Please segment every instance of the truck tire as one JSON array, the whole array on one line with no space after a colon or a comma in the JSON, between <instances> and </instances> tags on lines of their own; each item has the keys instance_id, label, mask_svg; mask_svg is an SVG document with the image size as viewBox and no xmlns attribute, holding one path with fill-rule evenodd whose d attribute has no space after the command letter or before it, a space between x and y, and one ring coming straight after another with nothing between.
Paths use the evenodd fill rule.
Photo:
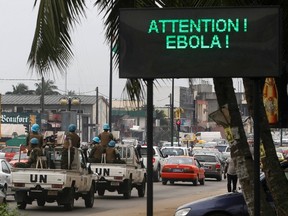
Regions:
<instances>
[{"instance_id":1,"label":"truck tire","mask_svg":"<svg viewBox=\"0 0 288 216\"><path fill-rule=\"evenodd\" d=\"M105 189L101 188L99 188L98 191L98 195L100 196L104 196L105 192Z\"/></svg>"},{"instance_id":2,"label":"truck tire","mask_svg":"<svg viewBox=\"0 0 288 216\"><path fill-rule=\"evenodd\" d=\"M65 210L70 211L74 208L74 189L73 187L69 189L68 188L67 195L67 200L68 202L64 204L64 206Z\"/></svg>"},{"instance_id":3,"label":"truck tire","mask_svg":"<svg viewBox=\"0 0 288 216\"><path fill-rule=\"evenodd\" d=\"M25 210L27 205L25 202L17 202L17 208L23 210Z\"/></svg>"},{"instance_id":4,"label":"truck tire","mask_svg":"<svg viewBox=\"0 0 288 216\"><path fill-rule=\"evenodd\" d=\"M131 180L129 179L130 180L125 180L126 188L127 189L123 194L124 199L130 199L131 197L131 193L132 189Z\"/></svg>"},{"instance_id":5,"label":"truck tire","mask_svg":"<svg viewBox=\"0 0 288 216\"><path fill-rule=\"evenodd\" d=\"M85 201L85 207L88 208L92 208L94 204L94 188L93 184L92 184L90 189L88 193L86 194L84 199Z\"/></svg>"},{"instance_id":6,"label":"truck tire","mask_svg":"<svg viewBox=\"0 0 288 216\"><path fill-rule=\"evenodd\" d=\"M144 178L140 186L139 184L137 187L138 194L138 197L144 197L145 196L146 182L145 178Z\"/></svg>"},{"instance_id":7,"label":"truck tire","mask_svg":"<svg viewBox=\"0 0 288 216\"><path fill-rule=\"evenodd\" d=\"M41 207L45 206L45 201L40 199L37 199L37 205Z\"/></svg>"}]
</instances>

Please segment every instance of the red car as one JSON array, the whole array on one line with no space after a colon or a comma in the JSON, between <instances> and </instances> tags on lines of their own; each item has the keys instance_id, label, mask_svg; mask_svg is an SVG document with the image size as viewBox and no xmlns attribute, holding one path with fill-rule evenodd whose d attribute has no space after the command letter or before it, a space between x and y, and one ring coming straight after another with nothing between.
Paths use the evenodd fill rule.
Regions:
<instances>
[{"instance_id":1,"label":"red car","mask_svg":"<svg viewBox=\"0 0 288 216\"><path fill-rule=\"evenodd\" d=\"M9 162L11 159L12 161L12 159L16 153L19 153L20 149L20 147L18 146L7 146L0 150L1 153L4 154L5 159ZM26 148L21 147L22 152L27 152Z\"/></svg>"},{"instance_id":2,"label":"red car","mask_svg":"<svg viewBox=\"0 0 288 216\"><path fill-rule=\"evenodd\" d=\"M169 180L172 185L173 183L177 181L188 182L192 182L195 187L198 183L198 182L202 185L204 185L205 181L205 172L204 168L200 165L199 161L193 157L187 156L175 156L167 158L166 162L162 169L161 175L162 179L162 185L166 185Z\"/></svg>"}]
</instances>

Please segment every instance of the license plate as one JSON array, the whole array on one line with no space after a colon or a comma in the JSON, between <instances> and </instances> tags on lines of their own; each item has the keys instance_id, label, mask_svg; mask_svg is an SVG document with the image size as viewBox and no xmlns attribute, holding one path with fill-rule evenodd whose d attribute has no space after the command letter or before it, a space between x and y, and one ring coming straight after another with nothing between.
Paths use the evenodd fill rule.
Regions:
<instances>
[{"instance_id":1,"label":"license plate","mask_svg":"<svg viewBox=\"0 0 288 216\"><path fill-rule=\"evenodd\" d=\"M205 169L210 169L210 166L204 166Z\"/></svg>"},{"instance_id":2,"label":"license plate","mask_svg":"<svg viewBox=\"0 0 288 216\"><path fill-rule=\"evenodd\" d=\"M47 195L50 196L56 196L58 193L58 191L48 191Z\"/></svg>"},{"instance_id":3,"label":"license plate","mask_svg":"<svg viewBox=\"0 0 288 216\"><path fill-rule=\"evenodd\" d=\"M182 169L173 169L173 172L182 172Z\"/></svg>"},{"instance_id":4,"label":"license plate","mask_svg":"<svg viewBox=\"0 0 288 216\"><path fill-rule=\"evenodd\" d=\"M111 186L119 186L121 184L118 182L111 182Z\"/></svg>"}]
</instances>

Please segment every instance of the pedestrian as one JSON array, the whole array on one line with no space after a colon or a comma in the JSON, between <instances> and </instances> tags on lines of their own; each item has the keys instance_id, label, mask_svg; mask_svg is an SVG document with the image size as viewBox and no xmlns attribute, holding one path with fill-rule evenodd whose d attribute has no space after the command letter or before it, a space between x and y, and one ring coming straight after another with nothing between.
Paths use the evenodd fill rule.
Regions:
<instances>
[{"instance_id":1,"label":"pedestrian","mask_svg":"<svg viewBox=\"0 0 288 216\"><path fill-rule=\"evenodd\" d=\"M106 162L109 163L115 163L120 162L120 156L119 152L115 149L116 142L113 140L111 140L108 144L107 148L106 149Z\"/></svg>"},{"instance_id":2,"label":"pedestrian","mask_svg":"<svg viewBox=\"0 0 288 216\"><path fill-rule=\"evenodd\" d=\"M62 150L61 165L61 169L71 169L71 165L73 161L75 152L75 149L73 148L79 148L80 146L80 138L76 133L76 128L77 128L75 124L70 124L68 127L68 132L65 137L63 146ZM70 148L70 161L68 161L68 152Z\"/></svg>"},{"instance_id":3,"label":"pedestrian","mask_svg":"<svg viewBox=\"0 0 288 216\"><path fill-rule=\"evenodd\" d=\"M33 124L31 128L31 132L27 135L26 140L26 144L28 152L27 154L29 157L31 150L31 145L30 140L33 138L37 138L38 140L38 147L41 148L43 147L44 140L43 136L40 132L40 126L37 124Z\"/></svg>"},{"instance_id":4,"label":"pedestrian","mask_svg":"<svg viewBox=\"0 0 288 216\"><path fill-rule=\"evenodd\" d=\"M94 137L92 141L92 145L93 145L90 153L89 154L88 161L91 163L100 163L102 158L102 153L104 153L104 147L99 143L101 143L101 139L100 141L99 137Z\"/></svg>"},{"instance_id":5,"label":"pedestrian","mask_svg":"<svg viewBox=\"0 0 288 216\"><path fill-rule=\"evenodd\" d=\"M237 183L238 179L236 171L235 165L231 157L229 157L226 161L225 167L224 170L224 179L226 179L226 174L227 176L227 188L228 192L236 192L237 190Z\"/></svg>"},{"instance_id":6,"label":"pedestrian","mask_svg":"<svg viewBox=\"0 0 288 216\"><path fill-rule=\"evenodd\" d=\"M39 146L39 140L35 137L30 140L30 142L31 150L27 164L27 167L34 168L36 168L38 156L39 157L43 155L42 152L41 148Z\"/></svg>"},{"instance_id":7,"label":"pedestrian","mask_svg":"<svg viewBox=\"0 0 288 216\"><path fill-rule=\"evenodd\" d=\"M101 145L105 148L107 147L108 143L112 140L114 140L113 134L109 131L110 129L109 125L108 124L104 124L103 127L103 132L101 132L98 136L101 141Z\"/></svg>"}]
</instances>

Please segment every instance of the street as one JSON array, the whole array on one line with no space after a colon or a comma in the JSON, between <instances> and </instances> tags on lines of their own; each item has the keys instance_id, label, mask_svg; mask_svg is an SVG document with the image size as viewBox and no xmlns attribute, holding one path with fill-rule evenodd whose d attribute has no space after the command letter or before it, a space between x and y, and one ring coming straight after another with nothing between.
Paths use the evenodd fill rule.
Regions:
<instances>
[{"instance_id":1,"label":"street","mask_svg":"<svg viewBox=\"0 0 288 216\"><path fill-rule=\"evenodd\" d=\"M117 193L111 193L106 191L104 197L99 197L96 193L95 196L94 208L85 208L83 199L75 200L75 208L71 211L65 211L63 207L59 206L55 203L49 203L42 207L38 207L35 201L32 205L27 205L26 210L20 210L21 215L36 216L50 216L53 214L67 216L79 215L84 216L109 216L113 215L122 216L146 216L146 195L143 199L138 197L136 189L133 189L131 199L125 200L122 195L118 195ZM173 215L177 207L188 202L201 199L202 198L208 197L226 192L226 179L219 182L213 179L207 179L204 186L199 185L195 187L190 184L177 182L173 185L169 184L163 186L161 182L153 184L153 215L158 216L164 216ZM16 208L16 203L13 197L8 197L8 203L11 208Z\"/></svg>"}]
</instances>

